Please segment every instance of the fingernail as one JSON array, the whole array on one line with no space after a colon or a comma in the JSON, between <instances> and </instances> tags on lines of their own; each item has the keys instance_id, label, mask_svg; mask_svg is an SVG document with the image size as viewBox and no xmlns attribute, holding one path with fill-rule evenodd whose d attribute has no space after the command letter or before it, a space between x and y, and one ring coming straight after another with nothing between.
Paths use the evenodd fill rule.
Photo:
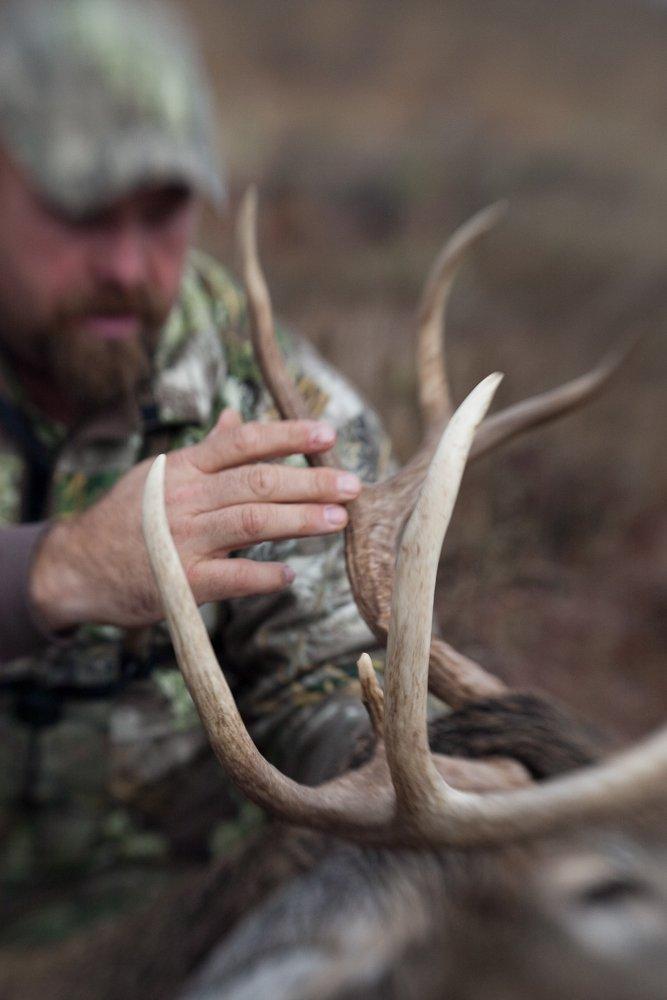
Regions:
<instances>
[{"instance_id":1,"label":"fingernail","mask_svg":"<svg viewBox=\"0 0 667 1000\"><path fill-rule=\"evenodd\" d=\"M333 444L336 435L334 429L328 425L323 423L315 426L315 427L311 432L309 440L311 445L318 446L324 446Z\"/></svg>"},{"instance_id":2,"label":"fingernail","mask_svg":"<svg viewBox=\"0 0 667 1000\"><path fill-rule=\"evenodd\" d=\"M340 493L347 496L355 496L360 492L361 486L361 481L357 475L350 473L341 474L337 479L337 486Z\"/></svg>"},{"instance_id":3,"label":"fingernail","mask_svg":"<svg viewBox=\"0 0 667 1000\"><path fill-rule=\"evenodd\" d=\"M347 513L343 507L329 505L325 507L324 515L326 520L330 525L339 526L343 524L347 519Z\"/></svg>"},{"instance_id":4,"label":"fingernail","mask_svg":"<svg viewBox=\"0 0 667 1000\"><path fill-rule=\"evenodd\" d=\"M294 570L290 566L284 565L283 568L283 574L286 586L290 584L294 581L296 574Z\"/></svg>"}]
</instances>

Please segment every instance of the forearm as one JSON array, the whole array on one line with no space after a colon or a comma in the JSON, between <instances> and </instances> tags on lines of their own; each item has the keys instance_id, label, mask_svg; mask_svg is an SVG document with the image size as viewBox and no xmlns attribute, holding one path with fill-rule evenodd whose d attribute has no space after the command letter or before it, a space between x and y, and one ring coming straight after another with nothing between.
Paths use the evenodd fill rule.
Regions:
<instances>
[{"instance_id":1,"label":"forearm","mask_svg":"<svg viewBox=\"0 0 667 1000\"><path fill-rule=\"evenodd\" d=\"M47 526L45 522L0 528L0 663L30 653L49 642L48 626L40 619L32 602L30 591L31 574L36 554Z\"/></svg>"}]
</instances>

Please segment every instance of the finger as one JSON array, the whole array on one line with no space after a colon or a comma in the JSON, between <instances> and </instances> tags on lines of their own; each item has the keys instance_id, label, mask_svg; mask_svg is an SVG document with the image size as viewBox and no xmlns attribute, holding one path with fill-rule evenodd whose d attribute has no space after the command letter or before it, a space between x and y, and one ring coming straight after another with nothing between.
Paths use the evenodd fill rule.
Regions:
<instances>
[{"instance_id":1,"label":"finger","mask_svg":"<svg viewBox=\"0 0 667 1000\"><path fill-rule=\"evenodd\" d=\"M203 561L193 569L190 575L190 581L198 603L221 600L252 595L267 594L279 591L290 585L295 577L294 571L287 565L279 563L259 562L248 559L215 558Z\"/></svg>"},{"instance_id":2,"label":"finger","mask_svg":"<svg viewBox=\"0 0 667 1000\"><path fill-rule=\"evenodd\" d=\"M242 418L238 412L230 408L225 408L220 414L216 423L216 430L223 431L227 431L239 426L242 424Z\"/></svg>"},{"instance_id":3,"label":"finger","mask_svg":"<svg viewBox=\"0 0 667 1000\"><path fill-rule=\"evenodd\" d=\"M231 427L216 425L206 438L192 449L192 459L202 472L213 472L270 459L284 457L294 454L310 454L325 451L331 448L335 441L335 431L328 424L315 421L272 421L264 423L254 422Z\"/></svg>"},{"instance_id":4,"label":"finger","mask_svg":"<svg viewBox=\"0 0 667 1000\"><path fill-rule=\"evenodd\" d=\"M219 511L198 515L196 519L196 526L199 542L193 542L202 553L226 553L245 548L259 542L333 533L340 530L347 524L348 516L344 507L334 504L293 504L249 503L229 507Z\"/></svg>"},{"instance_id":5,"label":"finger","mask_svg":"<svg viewBox=\"0 0 667 1000\"><path fill-rule=\"evenodd\" d=\"M203 498L206 505L205 510L213 511L225 507L254 502L290 503L311 501L320 502L345 502L356 498L361 490L361 480L354 474L328 468L298 468L287 465L257 463L205 477Z\"/></svg>"}]
</instances>

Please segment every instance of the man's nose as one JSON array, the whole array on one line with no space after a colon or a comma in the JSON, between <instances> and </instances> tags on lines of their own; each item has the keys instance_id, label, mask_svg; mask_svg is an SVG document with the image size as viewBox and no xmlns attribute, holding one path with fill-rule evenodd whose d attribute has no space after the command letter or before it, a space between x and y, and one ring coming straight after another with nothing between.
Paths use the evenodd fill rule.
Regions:
<instances>
[{"instance_id":1,"label":"man's nose","mask_svg":"<svg viewBox=\"0 0 667 1000\"><path fill-rule=\"evenodd\" d=\"M144 236L140 226L126 222L106 228L96 239L94 259L95 276L106 284L125 289L132 289L145 284L147 276L147 256Z\"/></svg>"}]
</instances>

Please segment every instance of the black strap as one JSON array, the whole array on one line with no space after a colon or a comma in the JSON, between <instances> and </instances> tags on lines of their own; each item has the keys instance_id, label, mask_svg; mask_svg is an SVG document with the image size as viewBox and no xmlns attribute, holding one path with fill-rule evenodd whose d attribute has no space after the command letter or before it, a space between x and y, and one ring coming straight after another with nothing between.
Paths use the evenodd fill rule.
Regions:
<instances>
[{"instance_id":1,"label":"black strap","mask_svg":"<svg viewBox=\"0 0 667 1000\"><path fill-rule=\"evenodd\" d=\"M51 477L53 460L52 456L35 434L27 417L5 399L0 396L0 423L6 432L19 447L27 465L27 478L23 509L23 521L28 523L39 521L43 516Z\"/></svg>"}]
</instances>

